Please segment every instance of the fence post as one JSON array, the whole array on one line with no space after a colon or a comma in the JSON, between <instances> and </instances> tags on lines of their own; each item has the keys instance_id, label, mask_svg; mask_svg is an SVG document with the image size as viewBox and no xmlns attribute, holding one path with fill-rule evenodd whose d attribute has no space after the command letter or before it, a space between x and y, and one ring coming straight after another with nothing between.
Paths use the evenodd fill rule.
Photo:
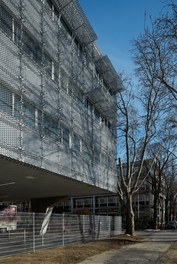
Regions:
<instances>
[{"instance_id":1,"label":"fence post","mask_svg":"<svg viewBox=\"0 0 177 264\"><path fill-rule=\"evenodd\" d=\"M35 252L35 214L33 211L33 252Z\"/></svg>"},{"instance_id":2,"label":"fence post","mask_svg":"<svg viewBox=\"0 0 177 264\"><path fill-rule=\"evenodd\" d=\"M62 216L62 244L64 247L65 244L65 240L64 242L65 238L65 213L63 213Z\"/></svg>"},{"instance_id":3,"label":"fence post","mask_svg":"<svg viewBox=\"0 0 177 264\"><path fill-rule=\"evenodd\" d=\"M24 244L26 244L26 229L24 229Z\"/></svg>"},{"instance_id":4,"label":"fence post","mask_svg":"<svg viewBox=\"0 0 177 264\"><path fill-rule=\"evenodd\" d=\"M112 220L112 216L109 216L109 237L111 237L111 226Z\"/></svg>"},{"instance_id":5,"label":"fence post","mask_svg":"<svg viewBox=\"0 0 177 264\"><path fill-rule=\"evenodd\" d=\"M83 214L83 237L85 237L85 218Z\"/></svg>"},{"instance_id":6,"label":"fence post","mask_svg":"<svg viewBox=\"0 0 177 264\"><path fill-rule=\"evenodd\" d=\"M8 240L10 241L11 236L10 231L9 229L8 231Z\"/></svg>"}]
</instances>

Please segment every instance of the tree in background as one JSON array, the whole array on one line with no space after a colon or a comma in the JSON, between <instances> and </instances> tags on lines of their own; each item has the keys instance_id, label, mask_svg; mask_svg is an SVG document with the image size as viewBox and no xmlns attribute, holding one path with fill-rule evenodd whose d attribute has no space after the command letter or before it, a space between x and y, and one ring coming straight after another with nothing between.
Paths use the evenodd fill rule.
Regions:
<instances>
[{"instance_id":1,"label":"tree in background","mask_svg":"<svg viewBox=\"0 0 177 264\"><path fill-rule=\"evenodd\" d=\"M136 69L136 73L140 83L146 87L147 89L152 80L155 80L157 85L166 93L169 99L168 104L176 108L177 92L177 5L172 1L170 5L168 5L168 12L157 19L153 21L151 19L151 28L145 28L144 33L140 35L137 39L133 41L134 50L133 57L135 63Z\"/></svg>"},{"instance_id":2,"label":"tree in background","mask_svg":"<svg viewBox=\"0 0 177 264\"><path fill-rule=\"evenodd\" d=\"M177 7L173 1L169 6L169 12L152 22L152 27L145 29L144 33L139 36L133 43L134 47L133 56L136 68L136 72L140 85L142 88L139 94L139 98L133 94L130 82L126 81L124 85L128 92L123 92L118 95L117 99L118 125L118 152L122 154L118 164L119 169L118 176L118 195L126 205L126 233L132 235L134 231L134 214L132 204L132 199L133 195L140 187L147 176L141 176L144 161L147 157L147 148L150 142L158 142L158 134L165 126L164 121L171 121L171 127L176 127L177 123L175 116L177 107L176 101L177 99L177 37ZM159 170L162 171L163 167L159 160ZM155 158L151 160L154 163Z\"/></svg>"},{"instance_id":3,"label":"tree in background","mask_svg":"<svg viewBox=\"0 0 177 264\"><path fill-rule=\"evenodd\" d=\"M175 160L174 157L173 151L175 151L176 147L176 140L174 139L168 138L168 139L161 142L154 143L150 145L148 151L148 155L150 159L155 159L154 165L149 172L149 178L151 186L151 191L153 195L153 215L152 228L157 229L158 227L162 227L164 224L165 207L165 202L168 190L166 184L169 183L168 185L171 187L170 183L175 182L175 178L170 174L169 173L169 167L171 167ZM169 194L171 193L170 191Z\"/></svg>"},{"instance_id":4,"label":"tree in background","mask_svg":"<svg viewBox=\"0 0 177 264\"><path fill-rule=\"evenodd\" d=\"M126 233L132 235L134 234L135 225L134 220L134 215L132 203L133 194L137 192L147 175L142 175L142 170L146 156L147 147L151 141L155 138L157 131L157 125L159 124L161 115L160 107L163 101L163 94L159 88L154 85L152 85L148 91L144 92L144 88L140 93L140 97L138 98L134 96L131 83L126 80L124 84L126 91L119 93L117 97L117 104L118 122L117 126L118 140L118 152L122 154L118 164L119 169L118 174L118 195L125 205L126 223Z\"/></svg>"},{"instance_id":5,"label":"tree in background","mask_svg":"<svg viewBox=\"0 0 177 264\"><path fill-rule=\"evenodd\" d=\"M169 165L165 170L165 198L166 196L165 203L165 223L167 223L172 220L176 219L177 215L176 214L177 194L177 171L176 156L174 156L174 159L172 159Z\"/></svg>"}]
</instances>

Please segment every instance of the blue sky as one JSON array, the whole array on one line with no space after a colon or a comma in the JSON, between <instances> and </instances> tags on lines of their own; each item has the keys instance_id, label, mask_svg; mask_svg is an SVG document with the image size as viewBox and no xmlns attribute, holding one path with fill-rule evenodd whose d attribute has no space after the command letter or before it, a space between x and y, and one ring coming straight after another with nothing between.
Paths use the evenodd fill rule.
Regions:
<instances>
[{"instance_id":1,"label":"blue sky","mask_svg":"<svg viewBox=\"0 0 177 264\"><path fill-rule=\"evenodd\" d=\"M152 15L152 18L157 17L161 14L165 12L166 8L165 7L168 2L167 0L78 0L84 12L91 24L98 37L97 44L103 54L103 55L107 54L112 62L115 68L119 72L124 72L133 78L133 69L134 67L131 61L131 51L132 47L131 40L136 37L143 32L144 27L145 15L146 11L146 25L148 20L149 21L148 17Z\"/></svg>"}]
</instances>

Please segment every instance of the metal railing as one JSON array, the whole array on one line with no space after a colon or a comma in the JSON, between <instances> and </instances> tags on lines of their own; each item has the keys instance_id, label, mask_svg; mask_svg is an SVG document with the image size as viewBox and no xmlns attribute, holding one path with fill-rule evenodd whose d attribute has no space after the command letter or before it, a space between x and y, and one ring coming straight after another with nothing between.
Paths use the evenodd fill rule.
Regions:
<instances>
[{"instance_id":1,"label":"metal railing","mask_svg":"<svg viewBox=\"0 0 177 264\"><path fill-rule=\"evenodd\" d=\"M71 244L77 243L77 244L95 240L104 238L120 234L122 231L122 224L121 217L117 216L82 215L60 214L53 214L46 219L46 214L30 213L18 213L16 219L6 220L8 228L0 229L0 258L10 256L21 254L21 253L32 252L39 250L57 247L62 247L66 245ZM13 230L10 230L11 225L11 221L13 221ZM14 227L15 223L16 225L15 229Z\"/></svg>"}]
</instances>

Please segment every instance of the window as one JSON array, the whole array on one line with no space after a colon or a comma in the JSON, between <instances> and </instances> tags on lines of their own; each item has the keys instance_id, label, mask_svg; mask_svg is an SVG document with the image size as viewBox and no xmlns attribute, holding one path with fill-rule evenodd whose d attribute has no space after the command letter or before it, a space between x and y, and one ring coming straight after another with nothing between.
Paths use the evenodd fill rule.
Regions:
<instances>
[{"instance_id":1,"label":"window","mask_svg":"<svg viewBox=\"0 0 177 264\"><path fill-rule=\"evenodd\" d=\"M100 152L96 147L94 150L94 159L95 163L100 163Z\"/></svg>"},{"instance_id":2,"label":"window","mask_svg":"<svg viewBox=\"0 0 177 264\"><path fill-rule=\"evenodd\" d=\"M72 32L66 23L61 16L61 25L64 33L65 33L68 40L71 40L72 34Z\"/></svg>"},{"instance_id":3,"label":"window","mask_svg":"<svg viewBox=\"0 0 177 264\"><path fill-rule=\"evenodd\" d=\"M51 0L47 0L46 3L46 10L47 12L51 17L52 13L52 4Z\"/></svg>"},{"instance_id":4,"label":"window","mask_svg":"<svg viewBox=\"0 0 177 264\"><path fill-rule=\"evenodd\" d=\"M49 15L50 16L52 20L57 22L59 17L59 13L55 6L54 5L51 0L47 0L46 3L46 10Z\"/></svg>"},{"instance_id":5,"label":"window","mask_svg":"<svg viewBox=\"0 0 177 264\"><path fill-rule=\"evenodd\" d=\"M63 127L62 130L62 141L64 145L65 145L68 149L70 144L69 143L69 134L70 136L69 131L66 127Z\"/></svg>"},{"instance_id":6,"label":"window","mask_svg":"<svg viewBox=\"0 0 177 264\"><path fill-rule=\"evenodd\" d=\"M59 68L58 64L54 62L54 81L57 82L58 82L59 76Z\"/></svg>"},{"instance_id":7,"label":"window","mask_svg":"<svg viewBox=\"0 0 177 264\"><path fill-rule=\"evenodd\" d=\"M77 152L80 152L81 151L80 138L74 133L73 132L72 141L72 149Z\"/></svg>"},{"instance_id":8,"label":"window","mask_svg":"<svg viewBox=\"0 0 177 264\"><path fill-rule=\"evenodd\" d=\"M85 199L84 203L85 205L85 207L89 207L92 206L92 199Z\"/></svg>"},{"instance_id":9,"label":"window","mask_svg":"<svg viewBox=\"0 0 177 264\"><path fill-rule=\"evenodd\" d=\"M4 4L0 3L0 11L1 9L0 16L0 27L5 34L18 46L20 45L21 33L21 27L19 23L12 17L3 5ZM37 63L41 63L41 57L42 51L39 44L24 30L23 37L24 47L24 51Z\"/></svg>"},{"instance_id":10,"label":"window","mask_svg":"<svg viewBox=\"0 0 177 264\"><path fill-rule=\"evenodd\" d=\"M12 39L12 17L3 5L3 3L0 3L0 27L7 36Z\"/></svg>"},{"instance_id":11,"label":"window","mask_svg":"<svg viewBox=\"0 0 177 264\"><path fill-rule=\"evenodd\" d=\"M36 119L37 127L40 129L38 130L42 130L42 111L38 109L37 112Z\"/></svg>"},{"instance_id":12,"label":"window","mask_svg":"<svg viewBox=\"0 0 177 264\"><path fill-rule=\"evenodd\" d=\"M100 116L101 118L100 113L95 107L94 112L95 120L98 122L100 122Z\"/></svg>"},{"instance_id":13,"label":"window","mask_svg":"<svg viewBox=\"0 0 177 264\"><path fill-rule=\"evenodd\" d=\"M83 96L81 92L78 92L76 96L76 99L80 107L83 107Z\"/></svg>"},{"instance_id":14,"label":"window","mask_svg":"<svg viewBox=\"0 0 177 264\"><path fill-rule=\"evenodd\" d=\"M24 31L24 50L36 63L40 63L41 61L41 49L36 41L31 37L30 37L28 33ZM17 32L17 34L21 34L20 33L19 30L21 29L18 29ZM16 39L16 41L20 41L17 38L18 37L20 36L17 35Z\"/></svg>"},{"instance_id":15,"label":"window","mask_svg":"<svg viewBox=\"0 0 177 264\"><path fill-rule=\"evenodd\" d=\"M55 78L55 68L54 63L55 62L51 61L51 77L53 81Z\"/></svg>"},{"instance_id":16,"label":"window","mask_svg":"<svg viewBox=\"0 0 177 264\"><path fill-rule=\"evenodd\" d=\"M12 115L12 92L4 87L0 87L0 111L6 113L10 115Z\"/></svg>"},{"instance_id":17,"label":"window","mask_svg":"<svg viewBox=\"0 0 177 264\"><path fill-rule=\"evenodd\" d=\"M20 120L21 112L20 114L21 110L21 100L20 96L15 94L14 103L14 113L15 119L16 117L19 121Z\"/></svg>"},{"instance_id":18,"label":"window","mask_svg":"<svg viewBox=\"0 0 177 264\"><path fill-rule=\"evenodd\" d=\"M83 199L79 199L75 201L76 205L76 209L78 207L84 207L84 200Z\"/></svg>"},{"instance_id":19,"label":"window","mask_svg":"<svg viewBox=\"0 0 177 264\"><path fill-rule=\"evenodd\" d=\"M33 40L25 31L24 34L23 38L24 44L24 50L32 59L33 57L33 52L34 54L33 47Z\"/></svg>"},{"instance_id":20,"label":"window","mask_svg":"<svg viewBox=\"0 0 177 264\"><path fill-rule=\"evenodd\" d=\"M106 153L102 153L101 156L101 160L102 164L103 164L107 165L108 159Z\"/></svg>"},{"instance_id":21,"label":"window","mask_svg":"<svg viewBox=\"0 0 177 264\"><path fill-rule=\"evenodd\" d=\"M54 8L54 21L58 22L59 17L59 13L57 9L56 8L55 6Z\"/></svg>"},{"instance_id":22,"label":"window","mask_svg":"<svg viewBox=\"0 0 177 264\"><path fill-rule=\"evenodd\" d=\"M18 47L20 42L21 36L21 28L19 24L14 20L14 42Z\"/></svg>"},{"instance_id":23,"label":"window","mask_svg":"<svg viewBox=\"0 0 177 264\"><path fill-rule=\"evenodd\" d=\"M108 123L108 128L111 129L111 124L109 120Z\"/></svg>"},{"instance_id":24,"label":"window","mask_svg":"<svg viewBox=\"0 0 177 264\"><path fill-rule=\"evenodd\" d=\"M60 79L61 80L61 84L63 87L63 88L67 89L69 82L69 76L68 75L63 68L61 68Z\"/></svg>"},{"instance_id":25,"label":"window","mask_svg":"<svg viewBox=\"0 0 177 264\"><path fill-rule=\"evenodd\" d=\"M89 115L92 115L93 107L92 103L88 101L90 100L87 99L87 110Z\"/></svg>"},{"instance_id":26,"label":"window","mask_svg":"<svg viewBox=\"0 0 177 264\"><path fill-rule=\"evenodd\" d=\"M52 61L48 54L45 54L45 60L46 72L51 78L52 76Z\"/></svg>"},{"instance_id":27,"label":"window","mask_svg":"<svg viewBox=\"0 0 177 264\"><path fill-rule=\"evenodd\" d=\"M107 198L98 198L98 201L100 205L104 205L107 204Z\"/></svg>"},{"instance_id":28,"label":"window","mask_svg":"<svg viewBox=\"0 0 177 264\"><path fill-rule=\"evenodd\" d=\"M44 115L44 131L45 135L46 135L55 140L58 140L58 124L57 120L52 119L49 115L45 114Z\"/></svg>"},{"instance_id":29,"label":"window","mask_svg":"<svg viewBox=\"0 0 177 264\"><path fill-rule=\"evenodd\" d=\"M35 126L35 107L29 103L28 102L24 102L23 106L24 118L24 123L28 126L32 128L36 127Z\"/></svg>"}]
</instances>

